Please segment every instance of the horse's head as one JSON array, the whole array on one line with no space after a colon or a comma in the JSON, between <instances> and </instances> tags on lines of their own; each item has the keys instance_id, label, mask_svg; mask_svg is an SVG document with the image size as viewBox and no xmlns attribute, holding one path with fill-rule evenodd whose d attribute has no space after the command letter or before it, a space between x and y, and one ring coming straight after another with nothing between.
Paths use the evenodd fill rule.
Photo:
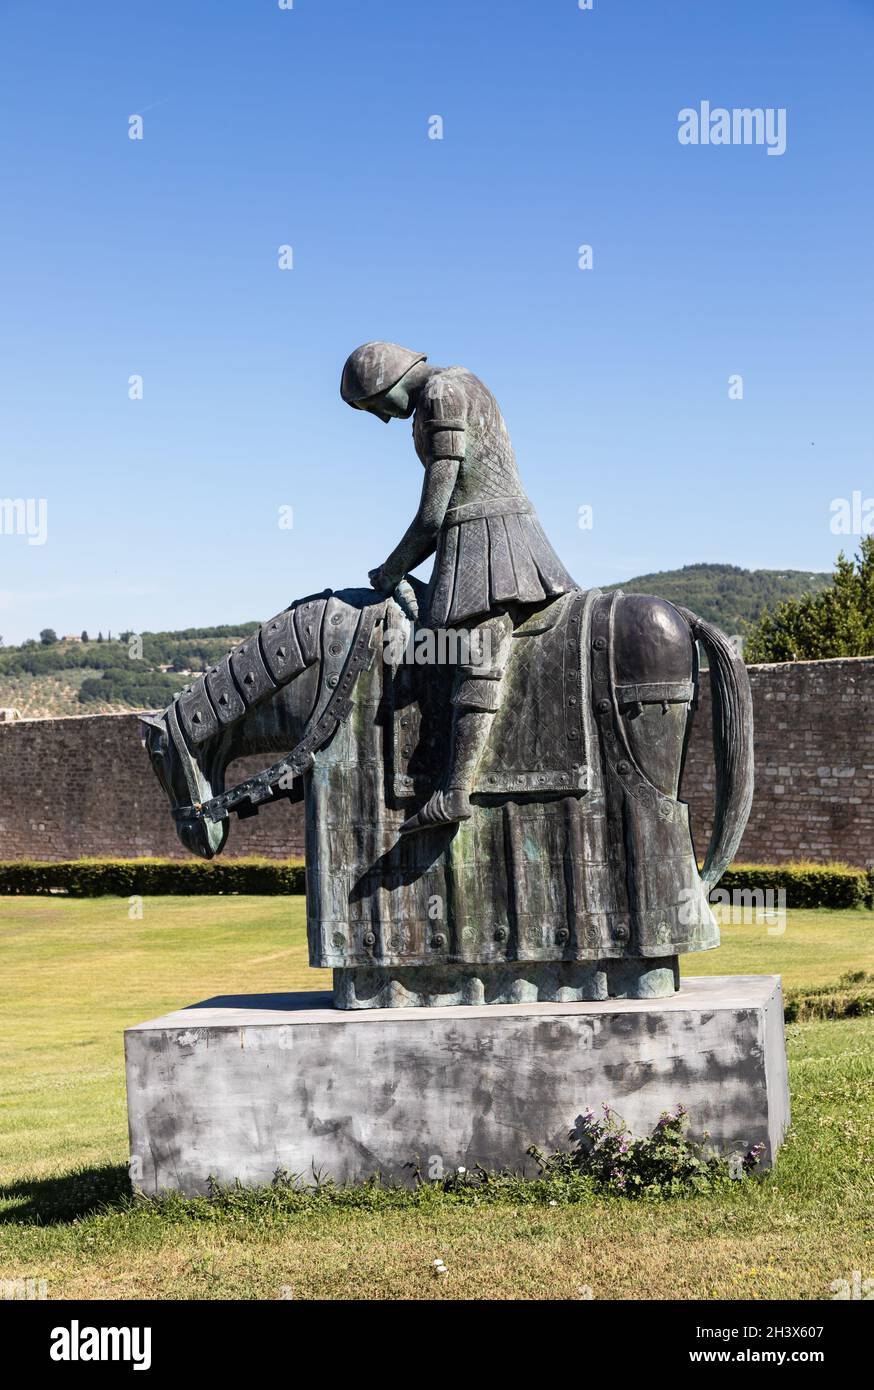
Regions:
<instances>
[{"instance_id":1,"label":"horse's head","mask_svg":"<svg viewBox=\"0 0 874 1390\"><path fill-rule=\"evenodd\" d=\"M197 758L191 755L174 719L172 706L159 715L141 716L144 740L154 771L170 802L178 837L187 851L209 860L222 851L230 828L227 820L217 821L180 817L179 812L197 802L204 802L223 790L223 765L217 756L210 757L202 752Z\"/></svg>"}]
</instances>

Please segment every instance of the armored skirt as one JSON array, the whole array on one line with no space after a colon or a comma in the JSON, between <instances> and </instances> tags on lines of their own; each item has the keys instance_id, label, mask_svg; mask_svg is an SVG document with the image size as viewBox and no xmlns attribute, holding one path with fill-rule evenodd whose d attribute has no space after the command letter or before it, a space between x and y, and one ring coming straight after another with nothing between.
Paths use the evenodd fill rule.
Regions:
<instances>
[{"instance_id":1,"label":"armored skirt","mask_svg":"<svg viewBox=\"0 0 874 1390\"><path fill-rule=\"evenodd\" d=\"M438 541L433 574L429 586L427 613L430 625L439 627L473 622L511 603L527 604L539 602L577 587L545 536L531 503L524 499L493 499L449 508Z\"/></svg>"}]
</instances>

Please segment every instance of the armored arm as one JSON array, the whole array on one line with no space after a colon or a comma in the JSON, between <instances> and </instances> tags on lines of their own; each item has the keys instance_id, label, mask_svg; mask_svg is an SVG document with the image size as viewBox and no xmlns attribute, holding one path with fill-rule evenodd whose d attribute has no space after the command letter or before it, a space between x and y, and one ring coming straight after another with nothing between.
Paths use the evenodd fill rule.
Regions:
<instances>
[{"instance_id":1,"label":"armored arm","mask_svg":"<svg viewBox=\"0 0 874 1390\"><path fill-rule=\"evenodd\" d=\"M370 576L375 587L391 592L400 578L434 553L465 452L466 403L463 394L456 385L437 374L417 407L417 427L420 421L427 440L425 455L425 479L417 514L401 541L382 566Z\"/></svg>"},{"instance_id":2,"label":"armored arm","mask_svg":"<svg viewBox=\"0 0 874 1390\"><path fill-rule=\"evenodd\" d=\"M434 553L447 508L454 489L459 467L458 458L432 458L427 466L420 503L415 517L399 544L380 568L370 574L374 587L391 593L405 573L415 568Z\"/></svg>"}]
</instances>

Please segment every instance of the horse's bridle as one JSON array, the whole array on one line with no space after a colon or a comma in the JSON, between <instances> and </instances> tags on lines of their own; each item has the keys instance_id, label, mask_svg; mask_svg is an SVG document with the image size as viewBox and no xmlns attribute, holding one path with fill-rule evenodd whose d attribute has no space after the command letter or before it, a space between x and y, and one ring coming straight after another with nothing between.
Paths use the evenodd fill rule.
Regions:
<instances>
[{"instance_id":1,"label":"horse's bridle","mask_svg":"<svg viewBox=\"0 0 874 1390\"><path fill-rule=\"evenodd\" d=\"M232 812L243 818L257 814L261 803L291 797L294 780L312 766L315 752L331 738L340 724L347 719L352 709L352 693L360 674L371 666L375 653L371 640L381 609L379 604L369 604L361 609L352 643L339 679L321 713L307 728L303 736L291 752L259 774L208 800L175 807L172 814L177 821L224 820ZM176 751L179 756L191 757L171 708L170 714L177 729L169 728L174 742L182 741Z\"/></svg>"}]
</instances>

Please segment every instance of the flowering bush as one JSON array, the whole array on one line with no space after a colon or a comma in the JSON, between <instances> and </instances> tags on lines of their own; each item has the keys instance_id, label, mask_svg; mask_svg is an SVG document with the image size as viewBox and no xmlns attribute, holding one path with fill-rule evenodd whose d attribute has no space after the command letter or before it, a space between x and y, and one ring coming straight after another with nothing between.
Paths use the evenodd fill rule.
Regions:
<instances>
[{"instance_id":1,"label":"flowering bush","mask_svg":"<svg viewBox=\"0 0 874 1390\"><path fill-rule=\"evenodd\" d=\"M701 1143L689 1137L688 1113L681 1104L663 1113L650 1136L635 1139L606 1103L599 1118L590 1108L580 1116L569 1137L577 1144L571 1154L558 1154L545 1158L535 1148L529 1151L537 1161L544 1176L572 1166L578 1171L590 1176L599 1187L627 1197L660 1197L709 1190L725 1181L745 1177L757 1167L764 1152L764 1144L756 1144L745 1153L728 1159L706 1149L707 1131Z\"/></svg>"}]
</instances>

